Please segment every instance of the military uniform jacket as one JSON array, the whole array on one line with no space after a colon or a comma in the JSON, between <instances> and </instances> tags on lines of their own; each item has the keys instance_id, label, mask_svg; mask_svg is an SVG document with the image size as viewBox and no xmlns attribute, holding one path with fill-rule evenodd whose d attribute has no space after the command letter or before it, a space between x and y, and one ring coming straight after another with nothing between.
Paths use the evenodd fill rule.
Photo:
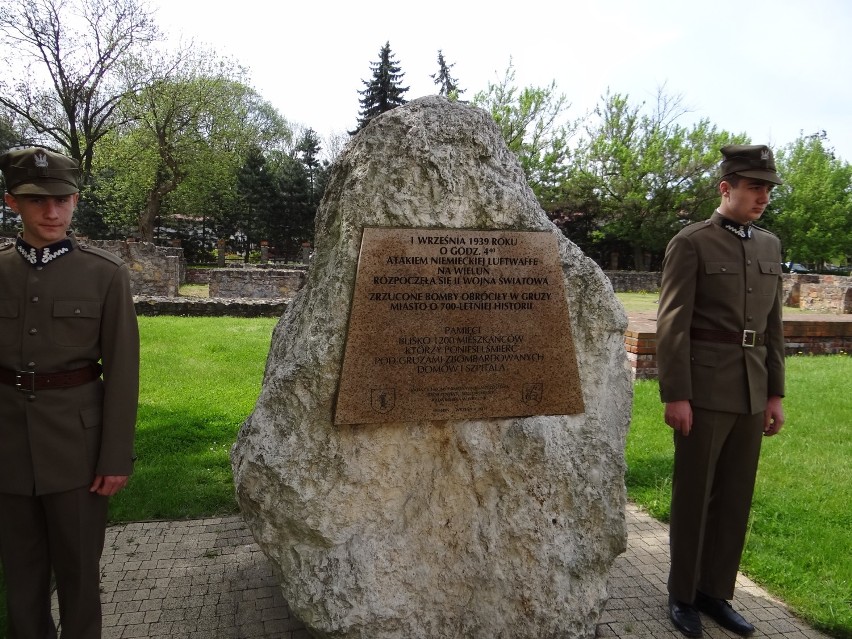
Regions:
<instances>
[{"instance_id":1,"label":"military uniform jacket","mask_svg":"<svg viewBox=\"0 0 852 639\"><path fill-rule=\"evenodd\" d=\"M10 385L0 384L0 492L25 495L55 493L89 485L96 475L128 475L132 472L134 435L138 398L139 338L127 267L113 254L80 244L71 234L73 249L46 264L34 266L24 260L12 244L0 249L0 367L9 370L32 370L39 373L72 370L101 361L104 377L75 387L23 392Z\"/></svg>"},{"instance_id":2,"label":"military uniform jacket","mask_svg":"<svg viewBox=\"0 0 852 639\"><path fill-rule=\"evenodd\" d=\"M751 239L742 239L720 225L722 218L717 210L709 220L688 225L670 241L665 254L657 322L657 354L661 399L665 402L688 400L696 407L750 415L765 409L767 397L784 395L784 344L782 314L782 279L780 242L775 235L753 226ZM765 344L746 349L742 345L692 339L690 333L693 328L735 332L750 330L765 334Z\"/></svg>"}]
</instances>

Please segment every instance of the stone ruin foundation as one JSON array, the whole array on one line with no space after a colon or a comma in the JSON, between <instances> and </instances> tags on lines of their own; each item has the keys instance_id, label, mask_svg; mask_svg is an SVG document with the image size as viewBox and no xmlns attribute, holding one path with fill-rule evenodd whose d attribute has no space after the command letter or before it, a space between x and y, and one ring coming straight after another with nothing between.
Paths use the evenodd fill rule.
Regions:
<instances>
[{"instance_id":1,"label":"stone ruin foundation","mask_svg":"<svg viewBox=\"0 0 852 639\"><path fill-rule=\"evenodd\" d=\"M133 295L176 297L179 293L179 287L184 278L183 251L179 248L160 247L148 242L135 242L120 240L93 240L81 237L81 242L109 251L123 260L128 265Z\"/></svg>"},{"instance_id":2,"label":"stone ruin foundation","mask_svg":"<svg viewBox=\"0 0 852 639\"><path fill-rule=\"evenodd\" d=\"M303 285L305 274L302 270L281 269L238 268L240 269L212 269L209 273L209 297L261 299L265 298L287 298L291 296Z\"/></svg>"}]
</instances>

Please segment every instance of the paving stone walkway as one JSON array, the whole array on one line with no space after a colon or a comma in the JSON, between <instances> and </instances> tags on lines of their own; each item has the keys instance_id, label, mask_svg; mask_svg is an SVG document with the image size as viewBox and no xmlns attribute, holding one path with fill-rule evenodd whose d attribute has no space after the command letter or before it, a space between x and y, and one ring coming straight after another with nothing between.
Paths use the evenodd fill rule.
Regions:
<instances>
[{"instance_id":1,"label":"paving stone walkway","mask_svg":"<svg viewBox=\"0 0 852 639\"><path fill-rule=\"evenodd\" d=\"M108 528L103 563L104 639L147 638L190 639L307 639L311 636L289 609L280 592L270 563L254 542L240 516L186 521L138 522ZM665 583L668 571L668 528L629 504L627 512L628 549L613 565L609 585L610 598L597 630L597 637L673 639L682 637L671 626L667 616ZM739 577L734 604L759 629L754 638L823 639L827 636L808 627L789 612L782 602L778 601L744 577ZM705 617L705 638L736 637Z\"/></svg>"}]
</instances>

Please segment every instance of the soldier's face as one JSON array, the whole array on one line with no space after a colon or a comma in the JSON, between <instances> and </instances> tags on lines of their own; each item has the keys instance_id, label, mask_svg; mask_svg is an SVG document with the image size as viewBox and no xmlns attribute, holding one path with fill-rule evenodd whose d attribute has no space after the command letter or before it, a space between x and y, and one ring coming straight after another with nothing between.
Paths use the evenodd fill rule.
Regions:
<instances>
[{"instance_id":1,"label":"soldier's face","mask_svg":"<svg viewBox=\"0 0 852 639\"><path fill-rule=\"evenodd\" d=\"M741 178L736 187L723 180L720 186L722 193L722 205L719 210L726 217L742 224L753 222L760 218L771 199L770 195L774 185L766 181L748 178Z\"/></svg>"},{"instance_id":2,"label":"soldier's face","mask_svg":"<svg viewBox=\"0 0 852 639\"><path fill-rule=\"evenodd\" d=\"M23 239L33 247L41 248L66 238L66 230L70 227L73 212L79 199L79 193L59 196L35 195L13 195L6 193L5 198L6 204L16 213L21 216L23 227Z\"/></svg>"}]
</instances>

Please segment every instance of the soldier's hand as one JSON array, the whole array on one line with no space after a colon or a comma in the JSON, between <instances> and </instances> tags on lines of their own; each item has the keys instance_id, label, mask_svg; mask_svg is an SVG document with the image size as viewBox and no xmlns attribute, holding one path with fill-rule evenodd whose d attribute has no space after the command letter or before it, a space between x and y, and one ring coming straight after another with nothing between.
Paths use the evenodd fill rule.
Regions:
<instances>
[{"instance_id":1,"label":"soldier's hand","mask_svg":"<svg viewBox=\"0 0 852 639\"><path fill-rule=\"evenodd\" d=\"M684 436L688 436L692 428L693 418L693 414L690 402L687 400L681 400L666 403L664 417L665 421L670 427L679 432Z\"/></svg>"},{"instance_id":2,"label":"soldier's hand","mask_svg":"<svg viewBox=\"0 0 852 639\"><path fill-rule=\"evenodd\" d=\"M102 496L113 496L126 486L128 480L128 476L106 476L96 475L92 485L89 490Z\"/></svg>"},{"instance_id":3,"label":"soldier's hand","mask_svg":"<svg viewBox=\"0 0 852 639\"><path fill-rule=\"evenodd\" d=\"M764 426L763 430L765 436L772 436L778 433L783 425L785 419L782 404L781 398L777 396L768 397L766 408L764 412Z\"/></svg>"}]
</instances>

